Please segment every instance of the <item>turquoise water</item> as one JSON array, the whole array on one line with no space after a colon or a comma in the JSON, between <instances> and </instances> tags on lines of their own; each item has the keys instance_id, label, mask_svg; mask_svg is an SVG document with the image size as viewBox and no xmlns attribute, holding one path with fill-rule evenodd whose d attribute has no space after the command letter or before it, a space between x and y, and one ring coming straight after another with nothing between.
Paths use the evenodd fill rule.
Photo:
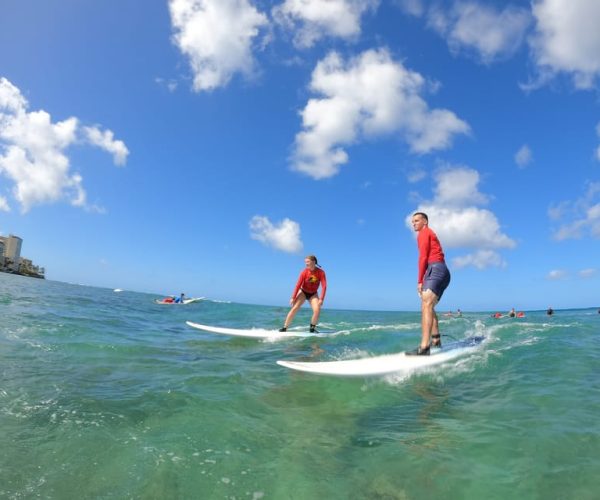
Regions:
<instances>
[{"instance_id":1,"label":"turquoise water","mask_svg":"<svg viewBox=\"0 0 600 500\"><path fill-rule=\"evenodd\" d=\"M0 443L0 498L15 498L396 499L572 499L598 499L600 487L600 316L595 309L557 311L554 317L530 311L524 319L494 319L483 313L465 313L463 318L441 318L442 332L459 339L475 333L488 336L480 349L453 362L423 371L370 379L337 379L288 371L275 363L277 359L331 360L395 352L416 346L419 335L418 313L323 310L322 325L343 332L330 338L265 341L224 337L188 328L184 321L235 327L279 327L288 309L284 307L264 307L206 301L184 306L156 306L151 295L94 288L0 274ZM308 309L304 309L294 324L308 324Z\"/></svg>"}]
</instances>

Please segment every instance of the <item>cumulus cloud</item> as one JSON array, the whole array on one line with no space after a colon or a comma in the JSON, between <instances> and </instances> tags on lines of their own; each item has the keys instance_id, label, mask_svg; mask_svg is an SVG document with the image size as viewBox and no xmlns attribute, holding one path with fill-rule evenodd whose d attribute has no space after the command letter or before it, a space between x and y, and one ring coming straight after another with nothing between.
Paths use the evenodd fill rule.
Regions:
<instances>
[{"instance_id":1,"label":"cumulus cloud","mask_svg":"<svg viewBox=\"0 0 600 500\"><path fill-rule=\"evenodd\" d=\"M532 12L536 21L535 32L529 40L533 59L539 70L539 84L559 73L563 73L571 75L576 88L587 89L593 87L600 73L600 31L597 26L600 18L600 3L596 1L584 0L534 0L532 8Z\"/></svg>"},{"instance_id":2,"label":"cumulus cloud","mask_svg":"<svg viewBox=\"0 0 600 500\"><path fill-rule=\"evenodd\" d=\"M526 144L519 149L515 155L515 161L517 165L521 168L525 168L529 164L530 164L533 158L531 148Z\"/></svg>"},{"instance_id":3,"label":"cumulus cloud","mask_svg":"<svg viewBox=\"0 0 600 500\"><path fill-rule=\"evenodd\" d=\"M360 23L362 15L369 10L375 10L380 0L287 0L273 9L273 17L278 23L286 28L294 31L294 43L297 47L306 48L313 46L316 41L327 36L348 39L355 38L360 34L361 28Z\"/></svg>"},{"instance_id":4,"label":"cumulus cloud","mask_svg":"<svg viewBox=\"0 0 600 500\"><path fill-rule=\"evenodd\" d=\"M477 190L481 178L476 170L463 166L448 166L439 170L434 177L436 183L433 200L421 202L415 211L427 212L431 226L439 237L445 248L462 248L473 249L471 253L453 259L453 267L458 268L473 266L479 270L492 266L501 267L507 265L497 250L503 248L510 249L515 247L516 243L510 237L503 233L497 218L492 211L474 205L484 205L488 203L489 197ZM413 212L407 216L405 221L408 228L413 231L411 221Z\"/></svg>"},{"instance_id":5,"label":"cumulus cloud","mask_svg":"<svg viewBox=\"0 0 600 500\"><path fill-rule=\"evenodd\" d=\"M566 279L568 275L566 271L562 270L552 270L548 273L547 278L549 280L559 280Z\"/></svg>"},{"instance_id":6,"label":"cumulus cloud","mask_svg":"<svg viewBox=\"0 0 600 500\"><path fill-rule=\"evenodd\" d=\"M579 198L573 201L563 201L549 208L548 213L550 219L559 223L558 227L553 229L553 238L558 241L569 239L579 239L588 235L594 238L600 238L600 182L588 183L586 192Z\"/></svg>"},{"instance_id":7,"label":"cumulus cloud","mask_svg":"<svg viewBox=\"0 0 600 500\"><path fill-rule=\"evenodd\" d=\"M357 142L367 137L375 137L395 133L402 137L409 145L412 152L421 154L450 147L454 135L469 133L469 126L452 112L444 109L431 109L421 96L426 84L422 76L405 68L401 62L394 61L386 49L367 51L345 62L337 52L332 52L319 62L313 72L310 86L311 90L321 96L310 99L301 113L303 130L296 135L293 168L316 179L331 177L337 174L341 166L348 162L348 155L343 147Z\"/></svg>"},{"instance_id":8,"label":"cumulus cloud","mask_svg":"<svg viewBox=\"0 0 600 500\"><path fill-rule=\"evenodd\" d=\"M475 170L467 167L456 166L442 169L436 174L435 179L437 184L434 190L436 204L441 206L458 207L474 204L487 204L489 200L487 196L479 192L478 187L480 179L479 173Z\"/></svg>"},{"instance_id":9,"label":"cumulus cloud","mask_svg":"<svg viewBox=\"0 0 600 500\"><path fill-rule=\"evenodd\" d=\"M0 196L0 211L8 212L10 211L10 207L6 198L2 196Z\"/></svg>"},{"instance_id":10,"label":"cumulus cloud","mask_svg":"<svg viewBox=\"0 0 600 500\"><path fill-rule=\"evenodd\" d=\"M490 267L506 267L506 263L497 252L490 250L479 250L478 252L457 257L452 261L455 268L462 268L470 266L474 267L479 270L483 270Z\"/></svg>"},{"instance_id":11,"label":"cumulus cloud","mask_svg":"<svg viewBox=\"0 0 600 500\"><path fill-rule=\"evenodd\" d=\"M113 160L116 165L121 166L125 165L129 152L124 142L119 140L115 140L113 132L109 130L102 131L97 127L84 127L83 130L89 142L108 152L113 155Z\"/></svg>"},{"instance_id":12,"label":"cumulus cloud","mask_svg":"<svg viewBox=\"0 0 600 500\"><path fill-rule=\"evenodd\" d=\"M235 73L240 73L247 76L253 74L255 63L252 52L260 30L269 24L267 17L256 9L248 0L169 0L169 6L172 25L174 30L173 41L178 48L189 60L194 75L193 86L196 91L209 91L227 84Z\"/></svg>"},{"instance_id":13,"label":"cumulus cloud","mask_svg":"<svg viewBox=\"0 0 600 500\"><path fill-rule=\"evenodd\" d=\"M90 140L85 130L81 130L78 119L74 117L58 122L53 123L50 114L43 110L29 111L29 105L18 88L5 78L0 78L0 173L15 183L12 193L24 213L35 205L55 202L64 198L69 199L72 205L87 208L85 192L80 174L71 172L70 160L65 152L69 147L80 142L89 142L112 153L116 162L125 163L128 152L123 141L114 140L112 131L102 131L96 127L94 129L102 140L100 144Z\"/></svg>"},{"instance_id":14,"label":"cumulus cloud","mask_svg":"<svg viewBox=\"0 0 600 500\"><path fill-rule=\"evenodd\" d=\"M508 6L501 10L469 1L457 1L451 9L446 9L439 5L430 9L427 14L427 24L446 39L450 50L454 53L465 51L476 54L483 63L490 63L496 60L509 58L518 50L523 41L525 33L531 21L531 15L527 9Z\"/></svg>"},{"instance_id":15,"label":"cumulus cloud","mask_svg":"<svg viewBox=\"0 0 600 500\"><path fill-rule=\"evenodd\" d=\"M290 253L296 253L301 251L303 247L300 234L300 225L296 222L290 219L286 218L278 224L274 224L265 216L256 215L251 219L249 223L251 238L259 241L278 250Z\"/></svg>"}]
</instances>

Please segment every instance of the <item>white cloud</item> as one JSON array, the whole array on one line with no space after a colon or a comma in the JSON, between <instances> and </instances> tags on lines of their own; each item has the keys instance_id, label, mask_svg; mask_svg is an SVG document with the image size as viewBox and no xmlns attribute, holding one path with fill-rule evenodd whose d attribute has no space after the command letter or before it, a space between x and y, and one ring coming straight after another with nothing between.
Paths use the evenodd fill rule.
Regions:
<instances>
[{"instance_id":1,"label":"white cloud","mask_svg":"<svg viewBox=\"0 0 600 500\"><path fill-rule=\"evenodd\" d=\"M435 176L437 183L435 190L435 199L436 205L455 207L461 207L476 204L487 204L488 200L487 196L479 192L478 187L480 179L479 173L475 170L468 167L456 166L441 169Z\"/></svg>"},{"instance_id":2,"label":"white cloud","mask_svg":"<svg viewBox=\"0 0 600 500\"><path fill-rule=\"evenodd\" d=\"M119 140L115 140L113 132L109 130L102 131L96 127L84 127L83 130L89 142L112 154L114 163L119 166L123 166L126 162L129 152L124 142Z\"/></svg>"},{"instance_id":3,"label":"white cloud","mask_svg":"<svg viewBox=\"0 0 600 500\"><path fill-rule=\"evenodd\" d=\"M488 197L478 190L479 174L476 170L464 166L446 167L435 174L436 185L434 191L435 195L432 201L420 203L418 207L406 217L405 223L412 232L412 213L419 211L424 212L428 215L431 226L440 239L444 248L470 248L476 251L453 259L453 266L458 268L471 265L479 269L491 266L505 267L505 262L496 250L504 248L514 248L517 244L502 231L496 216L492 211L473 205L487 203Z\"/></svg>"},{"instance_id":4,"label":"white cloud","mask_svg":"<svg viewBox=\"0 0 600 500\"><path fill-rule=\"evenodd\" d=\"M425 12L425 8L423 0L395 0L394 2L405 12L409 14L417 17L421 17Z\"/></svg>"},{"instance_id":5,"label":"white cloud","mask_svg":"<svg viewBox=\"0 0 600 500\"><path fill-rule=\"evenodd\" d=\"M247 76L252 74L255 63L252 53L254 40L259 34L260 29L269 24L266 16L260 12L247 0L169 0L169 6L174 33L173 38L175 44L184 55L188 57L194 74L194 90L199 91L208 91L226 85L235 73L241 73Z\"/></svg>"},{"instance_id":6,"label":"white cloud","mask_svg":"<svg viewBox=\"0 0 600 500\"><path fill-rule=\"evenodd\" d=\"M490 250L480 250L475 253L457 257L452 261L455 268L464 268L470 266L474 267L479 270L483 270L490 267L506 267L506 263L497 252Z\"/></svg>"},{"instance_id":7,"label":"white cloud","mask_svg":"<svg viewBox=\"0 0 600 500\"><path fill-rule=\"evenodd\" d=\"M450 50L455 54L465 50L474 52L485 63L490 63L496 60L510 57L519 49L531 20L528 10L512 6L508 6L500 11L490 6L486 6L470 1L458 1L449 10L443 10L441 6L431 8L427 14L429 26L446 38Z\"/></svg>"},{"instance_id":8,"label":"white cloud","mask_svg":"<svg viewBox=\"0 0 600 500\"><path fill-rule=\"evenodd\" d=\"M327 36L348 39L357 37L361 31L360 21L363 14L369 9L374 10L377 6L380 0L287 0L273 9L273 16L278 23L291 30L295 30L294 43L297 47L307 48L313 46L316 41Z\"/></svg>"},{"instance_id":9,"label":"white cloud","mask_svg":"<svg viewBox=\"0 0 600 500\"><path fill-rule=\"evenodd\" d=\"M548 273L547 278L549 280L559 280L566 279L568 275L566 271L562 270L552 270Z\"/></svg>"},{"instance_id":10,"label":"white cloud","mask_svg":"<svg viewBox=\"0 0 600 500\"><path fill-rule=\"evenodd\" d=\"M407 181L412 184L418 182L422 180L427 177L427 172L422 168L418 167L413 169L407 173Z\"/></svg>"},{"instance_id":11,"label":"white cloud","mask_svg":"<svg viewBox=\"0 0 600 500\"><path fill-rule=\"evenodd\" d=\"M24 213L35 205L55 202L66 197L75 206L89 208L86 204L86 193L83 187L81 174L70 172L70 162L66 152L67 148L81 141L80 127L77 118L71 117L63 121L53 123L49 114L45 111L28 111L29 104L21 94L20 90L5 78L0 78L0 148L0 173L14 182L12 193ZM126 158L122 153L127 150L123 142L113 140L112 132L108 131L103 133L96 129L105 140L104 149L111 148L116 160L124 162Z\"/></svg>"},{"instance_id":12,"label":"white cloud","mask_svg":"<svg viewBox=\"0 0 600 500\"><path fill-rule=\"evenodd\" d=\"M155 81L158 85L166 87L169 92L174 92L176 91L178 87L178 83L176 80L172 79L167 79L159 77L158 76L155 80Z\"/></svg>"},{"instance_id":13,"label":"white cloud","mask_svg":"<svg viewBox=\"0 0 600 500\"><path fill-rule=\"evenodd\" d=\"M600 73L600 31L598 27L600 16L600 2L593 0L534 0L532 10L537 23L534 35L530 38L530 45L533 59L539 68L541 82L559 73L563 72L571 75L575 86L584 89L593 87L596 80Z\"/></svg>"},{"instance_id":14,"label":"white cloud","mask_svg":"<svg viewBox=\"0 0 600 500\"><path fill-rule=\"evenodd\" d=\"M12 113L16 114L21 113L29 106L26 100L22 95L19 89L6 79L3 76L0 80L0 110L3 110L3 113L12 114Z\"/></svg>"},{"instance_id":15,"label":"white cloud","mask_svg":"<svg viewBox=\"0 0 600 500\"><path fill-rule=\"evenodd\" d=\"M249 225L252 239L258 240L266 245L285 252L294 253L300 252L303 247L300 235L300 225L296 222L290 219L286 218L278 224L273 224L267 217L257 215L251 218Z\"/></svg>"},{"instance_id":16,"label":"white cloud","mask_svg":"<svg viewBox=\"0 0 600 500\"><path fill-rule=\"evenodd\" d=\"M10 211L10 207L6 198L2 196L0 196L0 211L8 212Z\"/></svg>"},{"instance_id":17,"label":"white cloud","mask_svg":"<svg viewBox=\"0 0 600 500\"><path fill-rule=\"evenodd\" d=\"M331 177L337 174L341 166L348 161L348 155L343 147L357 142L365 137L373 137L397 133L406 140L414 153L424 153L450 147L454 135L469 133L469 126L452 112L444 109L430 109L421 96L426 83L421 75L406 69L401 62L394 62L386 49L366 51L349 61L344 61L339 54L332 52L319 62L313 72L310 89L324 97L310 99L301 113L303 130L297 134L292 168L316 179Z\"/></svg>"},{"instance_id":18,"label":"white cloud","mask_svg":"<svg viewBox=\"0 0 600 500\"><path fill-rule=\"evenodd\" d=\"M451 248L482 248L486 249L507 248L513 248L517 245L512 239L502 232L497 218L494 213L489 210L476 207L465 207L447 208L439 205L435 202L421 204L416 211L421 211L427 213L432 226L442 242L444 247Z\"/></svg>"},{"instance_id":19,"label":"white cloud","mask_svg":"<svg viewBox=\"0 0 600 500\"><path fill-rule=\"evenodd\" d=\"M520 168L523 168L530 164L533 158L532 152L528 145L524 144L517 152L515 155L515 161Z\"/></svg>"},{"instance_id":20,"label":"white cloud","mask_svg":"<svg viewBox=\"0 0 600 500\"><path fill-rule=\"evenodd\" d=\"M597 272L597 269L593 268L588 268L586 269L580 270L578 273L581 278L586 279L593 277Z\"/></svg>"},{"instance_id":21,"label":"white cloud","mask_svg":"<svg viewBox=\"0 0 600 500\"><path fill-rule=\"evenodd\" d=\"M595 151L595 155L597 160L600 161L600 146L598 146ZM598 123L596 127L596 133L599 138L600 136L600 123Z\"/></svg>"},{"instance_id":22,"label":"white cloud","mask_svg":"<svg viewBox=\"0 0 600 500\"><path fill-rule=\"evenodd\" d=\"M549 208L548 213L550 219L557 222L566 221L553 230L553 238L559 241L570 239L580 239L588 234L594 238L600 238L600 182L588 183L587 191L579 198L573 201L563 201L556 205Z\"/></svg>"}]
</instances>

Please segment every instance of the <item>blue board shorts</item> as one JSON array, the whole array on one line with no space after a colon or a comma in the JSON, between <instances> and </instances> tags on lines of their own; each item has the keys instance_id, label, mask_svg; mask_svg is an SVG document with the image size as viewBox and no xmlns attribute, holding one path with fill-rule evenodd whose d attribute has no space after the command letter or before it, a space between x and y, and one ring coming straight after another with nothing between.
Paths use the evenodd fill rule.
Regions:
<instances>
[{"instance_id":1,"label":"blue board shorts","mask_svg":"<svg viewBox=\"0 0 600 500\"><path fill-rule=\"evenodd\" d=\"M429 263L424 276L422 290L424 291L428 289L432 291L438 298L438 300L442 298L443 293L449 284L451 277L449 270L444 262Z\"/></svg>"}]
</instances>

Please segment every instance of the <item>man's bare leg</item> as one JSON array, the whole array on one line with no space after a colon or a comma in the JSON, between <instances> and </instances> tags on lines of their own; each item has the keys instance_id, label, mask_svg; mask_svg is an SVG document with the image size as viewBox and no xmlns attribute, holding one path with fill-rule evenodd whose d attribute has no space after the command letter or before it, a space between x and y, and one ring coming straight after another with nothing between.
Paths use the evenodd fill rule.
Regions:
<instances>
[{"instance_id":1,"label":"man's bare leg","mask_svg":"<svg viewBox=\"0 0 600 500\"><path fill-rule=\"evenodd\" d=\"M420 347L424 349L429 347L432 333L439 333L438 319L436 314L434 308L438 300L436 295L429 289L421 293L422 305L422 338Z\"/></svg>"}]
</instances>

